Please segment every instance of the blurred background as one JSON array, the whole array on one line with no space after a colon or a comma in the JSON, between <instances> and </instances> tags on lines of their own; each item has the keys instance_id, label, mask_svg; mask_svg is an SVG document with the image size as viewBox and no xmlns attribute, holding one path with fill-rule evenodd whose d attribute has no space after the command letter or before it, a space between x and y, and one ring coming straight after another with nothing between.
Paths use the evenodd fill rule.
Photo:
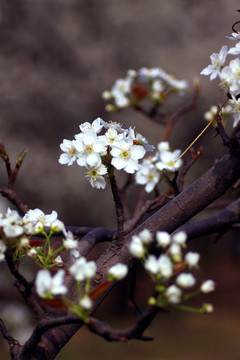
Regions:
<instances>
[{"instance_id":1,"label":"blurred background","mask_svg":"<svg viewBox=\"0 0 240 360\"><path fill-rule=\"evenodd\" d=\"M223 44L234 45L226 36L230 36L232 24L240 18L236 11L239 7L239 0L170 0L130 0L0 0L0 137L8 150L13 163L20 152L27 147L29 151L17 180L17 191L30 208L38 207L48 213L55 209L66 225L115 226L115 214L110 190L99 191L92 188L84 177L84 171L78 166L62 166L57 162L61 152L59 146L64 138L71 139L79 130L78 125L86 121L91 122L99 116L106 120L120 121L125 127L132 125L148 139L149 143L156 145L160 139L163 129L131 110L109 114L104 109L105 104L101 97L101 93L112 86L115 80L125 76L128 69L138 69L143 66L150 67L161 67L178 78L189 81L189 89L181 104L189 102L193 88L193 78L200 77L201 91L198 108L180 119L170 138L172 148L185 149L205 125L203 114L213 104L221 103L225 100L216 82L209 82L209 78L200 76L200 71L210 63L209 56L214 52L218 52ZM213 245L213 237L191 246L202 251L205 267L201 276L215 278L218 285L217 293L213 295L216 312L208 317L175 313L161 315L148 332L157 340L150 344L108 344L85 331L79 339L77 334L57 359L78 359L80 350L85 354L83 358L109 358L141 359L180 360L203 359L240 360L240 345L239 282L239 261L235 244L233 258L231 245L240 233L229 232L225 238ZM214 138L214 131L211 127L196 145L203 145L203 155L188 174L187 183L194 182L224 151L220 138ZM122 287L118 287L113 300L109 301L103 310L111 318L117 313L125 312L127 305L121 298ZM0 163L0 185L5 185L7 180L4 166ZM2 308L12 314L5 306L9 300L16 301L16 293L9 293ZM89 345L92 340L100 350L98 356ZM2 289L8 286L5 275L0 277ZM0 202L1 211L7 208L7 202L1 197ZM2 343L1 359L8 359ZM138 296L142 298L142 283L137 288ZM166 107L167 112L177 105L173 102ZM124 321L121 315L116 326L122 326ZM126 283L121 286L126 290L130 285Z\"/></svg>"}]
</instances>

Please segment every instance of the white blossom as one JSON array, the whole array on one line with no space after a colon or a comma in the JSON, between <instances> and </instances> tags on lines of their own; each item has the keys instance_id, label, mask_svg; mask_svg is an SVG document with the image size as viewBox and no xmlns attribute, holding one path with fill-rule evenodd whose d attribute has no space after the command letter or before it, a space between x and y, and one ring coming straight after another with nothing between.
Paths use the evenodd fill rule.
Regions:
<instances>
[{"instance_id":1,"label":"white blossom","mask_svg":"<svg viewBox=\"0 0 240 360\"><path fill-rule=\"evenodd\" d=\"M176 285L172 284L166 289L165 294L165 295L170 303L174 304L178 304L181 300L182 293L181 289L179 289Z\"/></svg>"},{"instance_id":2,"label":"white blossom","mask_svg":"<svg viewBox=\"0 0 240 360\"><path fill-rule=\"evenodd\" d=\"M195 285L196 281L193 275L189 273L182 273L177 276L176 281L177 285L185 289L185 288L189 288Z\"/></svg>"},{"instance_id":3,"label":"white blossom","mask_svg":"<svg viewBox=\"0 0 240 360\"><path fill-rule=\"evenodd\" d=\"M110 154L111 152L112 158L113 156L111 163L117 170L121 170L122 169L128 173L135 173L139 168L138 160L144 157L146 151L143 146L139 145L134 145L133 139L129 137L128 138L122 139L122 141L117 144L113 145Z\"/></svg>"},{"instance_id":4,"label":"white blossom","mask_svg":"<svg viewBox=\"0 0 240 360\"><path fill-rule=\"evenodd\" d=\"M64 276L65 274L63 270L59 270L56 274L52 276L49 270L44 269L38 271L35 282L36 288L36 290L39 296L43 298L48 298L50 293L50 295L63 295L67 293L67 288L64 284Z\"/></svg>"},{"instance_id":5,"label":"white blossom","mask_svg":"<svg viewBox=\"0 0 240 360\"><path fill-rule=\"evenodd\" d=\"M170 278L172 276L173 272L173 266L172 262L168 256L164 254L163 254L159 256L158 262L159 272L162 276L166 278Z\"/></svg>"},{"instance_id":6,"label":"white blossom","mask_svg":"<svg viewBox=\"0 0 240 360\"><path fill-rule=\"evenodd\" d=\"M228 51L228 48L225 44L221 49L219 53L214 53L210 56L211 62L211 64L209 65L201 71L201 75L210 75L210 80L212 80L216 78L216 77L220 75L220 72L225 62Z\"/></svg>"},{"instance_id":7,"label":"white blossom","mask_svg":"<svg viewBox=\"0 0 240 360\"><path fill-rule=\"evenodd\" d=\"M103 190L106 186L106 181L102 175L106 175L107 174L107 170L106 166L101 163L101 161L100 161L95 165L97 166L89 167L88 165L87 170L87 171L85 175L86 177L89 181L92 187L94 187L98 189L102 188Z\"/></svg>"},{"instance_id":8,"label":"white blossom","mask_svg":"<svg viewBox=\"0 0 240 360\"><path fill-rule=\"evenodd\" d=\"M214 281L209 279L210 280L207 280L202 284L200 289L203 293L207 293L211 292L215 290L215 283Z\"/></svg>"},{"instance_id":9,"label":"white blossom","mask_svg":"<svg viewBox=\"0 0 240 360\"><path fill-rule=\"evenodd\" d=\"M20 240L19 244L19 248L27 248L29 244L29 239L25 236L23 236Z\"/></svg>"},{"instance_id":10,"label":"white blossom","mask_svg":"<svg viewBox=\"0 0 240 360\"><path fill-rule=\"evenodd\" d=\"M77 162L79 166L88 166L92 167L96 166L100 161L101 163L101 157L99 156L104 156L102 155L106 154L105 142L103 138L99 139L96 133L93 129L90 129L75 136L76 142L76 148L78 152Z\"/></svg>"},{"instance_id":11,"label":"white blossom","mask_svg":"<svg viewBox=\"0 0 240 360\"><path fill-rule=\"evenodd\" d=\"M187 234L183 231L178 231L180 232L176 232L172 237L172 241L177 244L182 245L184 245L187 239Z\"/></svg>"},{"instance_id":12,"label":"white blossom","mask_svg":"<svg viewBox=\"0 0 240 360\"><path fill-rule=\"evenodd\" d=\"M194 252L188 252L185 256L185 260L190 267L193 267L197 266L198 262L199 262L200 256L198 253Z\"/></svg>"},{"instance_id":13,"label":"white blossom","mask_svg":"<svg viewBox=\"0 0 240 360\"><path fill-rule=\"evenodd\" d=\"M236 41L234 40L240 40L240 34L238 31L237 33L233 32L231 35L233 36L229 37L227 36L228 39Z\"/></svg>"},{"instance_id":14,"label":"white blossom","mask_svg":"<svg viewBox=\"0 0 240 360\"><path fill-rule=\"evenodd\" d=\"M178 262L181 261L182 257L182 250L181 246L177 243L172 243L169 248L170 255L173 257L174 261Z\"/></svg>"},{"instance_id":15,"label":"white blossom","mask_svg":"<svg viewBox=\"0 0 240 360\"><path fill-rule=\"evenodd\" d=\"M84 124L79 125L80 130L83 132L88 131L86 130L91 130L95 131L96 134L100 133L103 127L102 120L99 116L98 118L93 121L92 124L88 122L82 123Z\"/></svg>"},{"instance_id":16,"label":"white blossom","mask_svg":"<svg viewBox=\"0 0 240 360\"><path fill-rule=\"evenodd\" d=\"M233 113L233 116L234 120L233 127L236 127L238 124L240 120L240 98L238 99L237 100L234 96L232 101L233 111L232 109Z\"/></svg>"},{"instance_id":17,"label":"white blossom","mask_svg":"<svg viewBox=\"0 0 240 360\"><path fill-rule=\"evenodd\" d=\"M90 310L92 308L93 304L93 303L90 297L86 295L82 297L79 302L79 305L86 310Z\"/></svg>"},{"instance_id":18,"label":"white blossom","mask_svg":"<svg viewBox=\"0 0 240 360\"><path fill-rule=\"evenodd\" d=\"M55 263L59 265L63 264L63 261L60 255L58 255L54 260Z\"/></svg>"},{"instance_id":19,"label":"white blossom","mask_svg":"<svg viewBox=\"0 0 240 360\"><path fill-rule=\"evenodd\" d=\"M235 47L229 49L228 54L233 55L238 55L236 56L240 55L240 42L238 42L235 46Z\"/></svg>"},{"instance_id":20,"label":"white blossom","mask_svg":"<svg viewBox=\"0 0 240 360\"><path fill-rule=\"evenodd\" d=\"M159 270L159 266L158 261L155 255L149 255L144 264L145 269L150 272L150 273L154 275L158 274Z\"/></svg>"},{"instance_id":21,"label":"white blossom","mask_svg":"<svg viewBox=\"0 0 240 360\"><path fill-rule=\"evenodd\" d=\"M3 229L4 235L8 238L14 238L19 236L23 234L24 232L23 224L21 216L20 217L16 210L12 210L8 208L7 212L4 216L0 221L0 225Z\"/></svg>"},{"instance_id":22,"label":"white blossom","mask_svg":"<svg viewBox=\"0 0 240 360\"><path fill-rule=\"evenodd\" d=\"M63 240L63 244L65 248L65 249L70 250L76 249L78 244L78 241L74 238L73 234L69 231L68 230L67 237Z\"/></svg>"},{"instance_id":23,"label":"white blossom","mask_svg":"<svg viewBox=\"0 0 240 360\"><path fill-rule=\"evenodd\" d=\"M148 194L149 193L154 190L155 187L159 181L160 177L160 175L155 165L154 165L147 159L145 159L142 164L141 164L139 169L136 173L135 177L136 183L141 185L145 185L145 190Z\"/></svg>"},{"instance_id":24,"label":"white blossom","mask_svg":"<svg viewBox=\"0 0 240 360\"><path fill-rule=\"evenodd\" d=\"M34 248L29 249L28 253L27 254L29 257L34 258L37 256L37 252L36 248L32 247Z\"/></svg>"},{"instance_id":25,"label":"white blossom","mask_svg":"<svg viewBox=\"0 0 240 360\"><path fill-rule=\"evenodd\" d=\"M171 172L173 172L177 170L181 167L182 163L182 159L178 159L181 153L181 150L176 150L172 152L170 151L165 151L161 152L159 156L160 159L161 160L156 163L156 167L161 171L161 170L165 169Z\"/></svg>"},{"instance_id":26,"label":"white blossom","mask_svg":"<svg viewBox=\"0 0 240 360\"><path fill-rule=\"evenodd\" d=\"M77 281L84 281L84 280L93 278L96 272L97 268L96 264L94 261L90 261L88 262L85 257L81 257L77 259L76 260L70 267L69 270L71 274Z\"/></svg>"},{"instance_id":27,"label":"white blossom","mask_svg":"<svg viewBox=\"0 0 240 360\"><path fill-rule=\"evenodd\" d=\"M214 308L212 304L206 303L204 305L203 303L203 308L206 313L212 313L214 310Z\"/></svg>"},{"instance_id":28,"label":"white blossom","mask_svg":"<svg viewBox=\"0 0 240 360\"><path fill-rule=\"evenodd\" d=\"M23 220L23 224L26 232L30 234L34 234L39 233L43 231L44 227L48 227L52 230L57 232L65 230L64 229L64 225L61 221L57 219L58 215L56 211L54 209L51 214L46 214L41 210L37 208L35 210L31 209L24 215Z\"/></svg>"},{"instance_id":29,"label":"white blossom","mask_svg":"<svg viewBox=\"0 0 240 360\"><path fill-rule=\"evenodd\" d=\"M59 160L58 160L60 164L64 165L66 164L69 166L73 164L76 160L77 158L78 152L75 146L76 141L74 140L71 141L71 140L64 139L63 141L64 142L60 144L60 147L63 152L63 154L61 154Z\"/></svg>"},{"instance_id":30,"label":"white blossom","mask_svg":"<svg viewBox=\"0 0 240 360\"><path fill-rule=\"evenodd\" d=\"M163 247L165 247L169 245L171 241L171 237L170 236L167 232L163 231L158 231L156 234L156 236L157 244Z\"/></svg>"},{"instance_id":31,"label":"white blossom","mask_svg":"<svg viewBox=\"0 0 240 360\"><path fill-rule=\"evenodd\" d=\"M132 255L138 258L140 258L144 255L145 251L143 244L139 236L134 235L131 240L131 241L129 245L129 250Z\"/></svg>"},{"instance_id":32,"label":"white blossom","mask_svg":"<svg viewBox=\"0 0 240 360\"><path fill-rule=\"evenodd\" d=\"M126 276L128 272L128 268L125 264L119 263L117 263L108 270L108 274L113 278L117 280L121 280L122 279Z\"/></svg>"},{"instance_id":33,"label":"white blossom","mask_svg":"<svg viewBox=\"0 0 240 360\"><path fill-rule=\"evenodd\" d=\"M147 229L146 228L139 233L138 234L138 235L141 240L143 244L148 244L152 242L153 240L153 238L151 232Z\"/></svg>"}]
</instances>

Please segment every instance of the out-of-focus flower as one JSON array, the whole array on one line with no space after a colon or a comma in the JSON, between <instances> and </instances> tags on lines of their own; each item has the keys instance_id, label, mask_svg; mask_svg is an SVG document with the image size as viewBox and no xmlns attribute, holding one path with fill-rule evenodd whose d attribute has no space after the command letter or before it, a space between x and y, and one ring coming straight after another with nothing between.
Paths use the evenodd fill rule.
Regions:
<instances>
[{"instance_id":1,"label":"out-of-focus flower","mask_svg":"<svg viewBox=\"0 0 240 360\"><path fill-rule=\"evenodd\" d=\"M51 274L49 270L44 269L38 271L35 282L36 288L36 290L39 296L43 298L50 298L53 296L63 295L67 293L67 288L64 284L64 276L65 274L63 270L59 270L54 276L51 276Z\"/></svg>"},{"instance_id":2,"label":"out-of-focus flower","mask_svg":"<svg viewBox=\"0 0 240 360\"><path fill-rule=\"evenodd\" d=\"M209 279L210 280L207 280L202 284L200 289L203 293L207 293L211 292L215 290L215 282L213 280Z\"/></svg>"},{"instance_id":3,"label":"out-of-focus flower","mask_svg":"<svg viewBox=\"0 0 240 360\"><path fill-rule=\"evenodd\" d=\"M176 281L177 285L185 289L185 288L189 288L195 285L196 281L196 280L192 274L188 273L181 273L181 274L177 276Z\"/></svg>"},{"instance_id":4,"label":"out-of-focus flower","mask_svg":"<svg viewBox=\"0 0 240 360\"><path fill-rule=\"evenodd\" d=\"M119 263L117 263L117 264L111 267L108 271L108 273L110 277L116 280L120 280L124 278L127 274L128 272L128 268L125 264Z\"/></svg>"},{"instance_id":5,"label":"out-of-focus flower","mask_svg":"<svg viewBox=\"0 0 240 360\"><path fill-rule=\"evenodd\" d=\"M84 281L84 280L93 278L96 272L97 268L96 264L94 261L90 261L88 262L85 257L81 257L77 259L76 260L70 267L69 270L71 274L77 281Z\"/></svg>"}]
</instances>

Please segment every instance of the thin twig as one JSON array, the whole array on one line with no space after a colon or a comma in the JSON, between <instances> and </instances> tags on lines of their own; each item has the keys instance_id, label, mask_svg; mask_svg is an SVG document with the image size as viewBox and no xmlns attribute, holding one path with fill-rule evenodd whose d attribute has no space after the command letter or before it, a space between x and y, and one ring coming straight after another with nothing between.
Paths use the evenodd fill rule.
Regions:
<instances>
[{"instance_id":1,"label":"thin twig","mask_svg":"<svg viewBox=\"0 0 240 360\"><path fill-rule=\"evenodd\" d=\"M111 177L110 175L110 180L111 188L115 204L115 208L117 217L118 239L118 245L120 245L123 243L124 235L124 214L123 207L119 194L116 182L115 177L113 174Z\"/></svg>"},{"instance_id":2,"label":"thin twig","mask_svg":"<svg viewBox=\"0 0 240 360\"><path fill-rule=\"evenodd\" d=\"M0 330L4 338L8 343L10 352L12 359L16 358L16 356L19 352L22 347L21 346L17 340L12 337L12 335L8 332L4 322L1 318L0 321Z\"/></svg>"},{"instance_id":3,"label":"thin twig","mask_svg":"<svg viewBox=\"0 0 240 360\"><path fill-rule=\"evenodd\" d=\"M91 317L89 319L86 325L89 330L102 337L108 341L119 341L128 342L133 339L137 340L148 341L154 340L150 337L142 336L143 333L150 324L160 310L160 309L156 307L152 307L148 306L145 310L134 326L123 330L117 330L113 329L110 325Z\"/></svg>"}]
</instances>

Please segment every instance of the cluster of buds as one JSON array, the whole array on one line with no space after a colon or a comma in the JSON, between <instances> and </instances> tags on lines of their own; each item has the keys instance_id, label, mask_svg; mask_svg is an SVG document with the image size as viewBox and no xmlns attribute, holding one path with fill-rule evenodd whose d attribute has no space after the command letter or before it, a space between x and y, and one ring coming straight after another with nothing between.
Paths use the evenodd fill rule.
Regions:
<instances>
[{"instance_id":1,"label":"cluster of buds","mask_svg":"<svg viewBox=\"0 0 240 360\"><path fill-rule=\"evenodd\" d=\"M154 190L157 185L161 179L161 174L163 169L171 173L176 171L180 168L182 164L182 160L178 159L180 155L181 151L177 150L171 151L170 146L168 142L163 141L158 144L156 153L151 157L149 157L143 160L139 169L135 175L135 180L136 184L145 185L145 192L149 193Z\"/></svg>"},{"instance_id":2,"label":"cluster of buds","mask_svg":"<svg viewBox=\"0 0 240 360\"><path fill-rule=\"evenodd\" d=\"M234 47L228 49L227 45L223 45L219 53L213 53L210 57L212 63L201 71L201 75L210 75L210 80L217 78L220 80L220 86L225 90L229 100L230 107L227 108L225 112L232 112L234 121L233 123L233 127L237 126L240 120L240 60L239 56L240 54L240 33L234 32L229 39L237 42ZM225 66L227 55L232 55L236 56L234 59L230 60L229 64ZM209 118L212 115L208 112L206 116ZM215 113L215 108L210 111Z\"/></svg>"},{"instance_id":3,"label":"cluster of buds","mask_svg":"<svg viewBox=\"0 0 240 360\"><path fill-rule=\"evenodd\" d=\"M70 140L64 139L60 147L63 152L59 159L59 163L71 165L75 162L80 166L87 168L86 177L92 186L99 189L104 189L106 185L105 175L112 176L114 169L123 170L127 173L132 174L139 170L140 165L139 160L143 158L147 151L153 151L154 147L148 144L147 140L143 136L139 134L132 128L124 129L118 124L105 122L101 118L97 118L92 124L85 122L79 126L81 132L75 135L74 140Z\"/></svg>"},{"instance_id":4,"label":"cluster of buds","mask_svg":"<svg viewBox=\"0 0 240 360\"><path fill-rule=\"evenodd\" d=\"M117 79L111 89L104 91L102 95L104 99L112 102L106 105L106 111L114 111L123 109L131 106L138 105L143 100L148 99L156 104L162 104L168 96L173 93L183 94L183 93L187 88L187 82L184 80L177 80L173 75L166 73L162 68L149 68L143 67L137 71L135 70L128 70L126 78L121 79Z\"/></svg>"},{"instance_id":5,"label":"cluster of buds","mask_svg":"<svg viewBox=\"0 0 240 360\"><path fill-rule=\"evenodd\" d=\"M160 307L173 306L189 310L200 312L211 312L214 308L209 304L205 304L199 309L193 309L181 304L188 299L201 293L209 293L215 289L215 283L211 280L207 280L197 287L197 281L195 277L191 272L198 267L200 256L197 252L188 252L184 253L187 237L185 232L179 232L171 236L166 232L162 231L158 231L155 238L156 246L160 248L160 255L149 254L149 245L154 242L154 238L149 230L145 229L137 235L134 235L129 245L129 252L135 257L139 258L148 274L155 283L156 296L149 298L149 304Z\"/></svg>"}]
</instances>

